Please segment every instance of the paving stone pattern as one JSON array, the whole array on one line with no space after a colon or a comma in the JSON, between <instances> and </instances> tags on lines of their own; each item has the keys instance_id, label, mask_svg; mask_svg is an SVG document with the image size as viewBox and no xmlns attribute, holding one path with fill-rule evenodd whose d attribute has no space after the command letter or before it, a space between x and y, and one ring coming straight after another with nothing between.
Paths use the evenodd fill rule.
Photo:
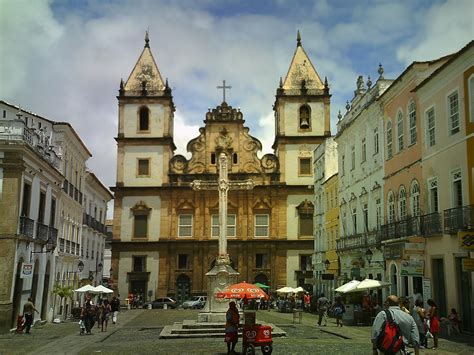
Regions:
<instances>
[{"instance_id":1,"label":"paving stone pattern","mask_svg":"<svg viewBox=\"0 0 474 355\"><path fill-rule=\"evenodd\" d=\"M188 319L197 319L198 310L159 310L133 310L121 312L118 324L114 325L110 322L108 331L103 333L94 328L91 336L80 336L77 322L67 322L59 324L49 324L33 328L31 335L9 333L0 335L0 354L116 354L226 354L226 345L220 338L174 339L159 339L159 335L164 326ZM335 322L331 319L326 327L316 327L316 316L305 313L301 324L292 324L292 314L284 314L273 311L258 311L257 319L277 325L287 333L286 337L273 339L273 354L371 354L370 327L351 326L335 327ZM421 354L474 354L474 337L460 335L453 340L441 339L439 350L422 350ZM236 349L241 352L241 338Z\"/></svg>"}]
</instances>

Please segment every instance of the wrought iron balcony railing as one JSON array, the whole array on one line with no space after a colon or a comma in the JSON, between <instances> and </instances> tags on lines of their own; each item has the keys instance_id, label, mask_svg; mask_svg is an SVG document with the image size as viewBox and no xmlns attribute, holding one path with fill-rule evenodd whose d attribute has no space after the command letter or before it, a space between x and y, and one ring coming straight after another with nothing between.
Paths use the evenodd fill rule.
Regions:
<instances>
[{"instance_id":1,"label":"wrought iron balcony railing","mask_svg":"<svg viewBox=\"0 0 474 355\"><path fill-rule=\"evenodd\" d=\"M36 240L37 239L45 243L48 241L49 235L49 227L46 225L42 223L37 222L36 226L37 226Z\"/></svg>"},{"instance_id":2,"label":"wrought iron balcony railing","mask_svg":"<svg viewBox=\"0 0 474 355\"><path fill-rule=\"evenodd\" d=\"M34 236L34 220L31 219L25 216L21 216L20 219L20 233L31 238L35 237Z\"/></svg>"},{"instance_id":3,"label":"wrought iron balcony railing","mask_svg":"<svg viewBox=\"0 0 474 355\"><path fill-rule=\"evenodd\" d=\"M444 232L450 234L454 234L458 232L456 231L463 230L474 229L474 205L467 205L448 209L444 211Z\"/></svg>"},{"instance_id":4,"label":"wrought iron balcony railing","mask_svg":"<svg viewBox=\"0 0 474 355\"><path fill-rule=\"evenodd\" d=\"M441 218L440 213L436 212L432 213L421 216L421 230L422 234L424 237L428 237L442 234Z\"/></svg>"}]
</instances>

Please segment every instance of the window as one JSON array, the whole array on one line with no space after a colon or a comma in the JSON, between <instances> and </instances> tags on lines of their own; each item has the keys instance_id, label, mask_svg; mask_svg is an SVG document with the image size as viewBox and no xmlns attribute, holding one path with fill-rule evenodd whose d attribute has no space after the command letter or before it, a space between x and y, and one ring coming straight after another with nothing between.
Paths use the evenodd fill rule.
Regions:
<instances>
[{"instance_id":1,"label":"window","mask_svg":"<svg viewBox=\"0 0 474 355\"><path fill-rule=\"evenodd\" d=\"M376 127L374 130L374 154L380 153L379 152L379 135L378 130Z\"/></svg>"},{"instance_id":2,"label":"window","mask_svg":"<svg viewBox=\"0 0 474 355\"><path fill-rule=\"evenodd\" d=\"M343 213L342 224L343 234L346 235L347 235L347 215L345 211Z\"/></svg>"},{"instance_id":3,"label":"window","mask_svg":"<svg viewBox=\"0 0 474 355\"><path fill-rule=\"evenodd\" d=\"M411 145L416 143L417 139L416 115L416 107L415 102L412 101L409 105L408 109L409 123L410 144Z\"/></svg>"},{"instance_id":4,"label":"window","mask_svg":"<svg viewBox=\"0 0 474 355\"><path fill-rule=\"evenodd\" d=\"M364 137L362 140L361 158L362 162L365 162L366 160L366 140Z\"/></svg>"},{"instance_id":5,"label":"window","mask_svg":"<svg viewBox=\"0 0 474 355\"><path fill-rule=\"evenodd\" d=\"M399 151L403 150L404 146L404 129L403 114L400 112L399 111L397 118L397 124L398 150Z\"/></svg>"},{"instance_id":6,"label":"window","mask_svg":"<svg viewBox=\"0 0 474 355\"><path fill-rule=\"evenodd\" d=\"M351 151L351 170L355 169L355 146L352 146Z\"/></svg>"},{"instance_id":7,"label":"window","mask_svg":"<svg viewBox=\"0 0 474 355\"><path fill-rule=\"evenodd\" d=\"M462 186L461 171L459 170L452 173L452 177L453 191L452 189L453 195L453 207L459 207L463 206Z\"/></svg>"},{"instance_id":8,"label":"window","mask_svg":"<svg viewBox=\"0 0 474 355\"><path fill-rule=\"evenodd\" d=\"M193 215L191 214L180 214L178 217L178 236L181 237L192 237L193 227Z\"/></svg>"},{"instance_id":9,"label":"window","mask_svg":"<svg viewBox=\"0 0 474 355\"><path fill-rule=\"evenodd\" d=\"M395 206L394 195L392 191L390 191L388 195L388 222L391 223L395 221Z\"/></svg>"},{"instance_id":10,"label":"window","mask_svg":"<svg viewBox=\"0 0 474 355\"><path fill-rule=\"evenodd\" d=\"M216 155L215 153L211 153L211 164L214 165L216 164Z\"/></svg>"},{"instance_id":11,"label":"window","mask_svg":"<svg viewBox=\"0 0 474 355\"><path fill-rule=\"evenodd\" d=\"M138 159L138 176L149 176L149 159Z\"/></svg>"},{"instance_id":12,"label":"window","mask_svg":"<svg viewBox=\"0 0 474 355\"><path fill-rule=\"evenodd\" d=\"M179 254L178 257L178 269L184 270L189 269L188 260L188 255L186 254Z\"/></svg>"},{"instance_id":13,"label":"window","mask_svg":"<svg viewBox=\"0 0 474 355\"><path fill-rule=\"evenodd\" d=\"M144 202L140 201L131 209L133 216L134 220L133 227L133 238L148 238L148 218L151 209L146 206ZM96 214L96 210L95 208L94 217Z\"/></svg>"},{"instance_id":14,"label":"window","mask_svg":"<svg viewBox=\"0 0 474 355\"><path fill-rule=\"evenodd\" d=\"M386 129L386 133L387 149L387 159L391 159L392 157L393 152L392 151L392 125L390 121L388 121Z\"/></svg>"},{"instance_id":15,"label":"window","mask_svg":"<svg viewBox=\"0 0 474 355\"><path fill-rule=\"evenodd\" d=\"M365 204L363 206L363 215L364 231L367 232L368 230L368 206L369 205Z\"/></svg>"},{"instance_id":16,"label":"window","mask_svg":"<svg viewBox=\"0 0 474 355\"><path fill-rule=\"evenodd\" d=\"M269 215L267 214L256 214L255 217L255 236L258 237L268 237L269 235Z\"/></svg>"},{"instance_id":17,"label":"window","mask_svg":"<svg viewBox=\"0 0 474 355\"><path fill-rule=\"evenodd\" d=\"M39 205L38 218L38 222L44 224L45 214L45 213L46 193L42 191L40 192Z\"/></svg>"},{"instance_id":18,"label":"window","mask_svg":"<svg viewBox=\"0 0 474 355\"><path fill-rule=\"evenodd\" d=\"M428 147L432 147L436 144L435 135L435 112L433 107L426 112L427 128L427 139Z\"/></svg>"},{"instance_id":19,"label":"window","mask_svg":"<svg viewBox=\"0 0 474 355\"><path fill-rule=\"evenodd\" d=\"M56 199L52 198L51 201L50 219L49 224L52 227L54 227L55 223L56 205Z\"/></svg>"},{"instance_id":20,"label":"window","mask_svg":"<svg viewBox=\"0 0 474 355\"><path fill-rule=\"evenodd\" d=\"M344 176L345 164L345 155L342 155L341 162L341 176Z\"/></svg>"},{"instance_id":21,"label":"window","mask_svg":"<svg viewBox=\"0 0 474 355\"><path fill-rule=\"evenodd\" d=\"M313 220L314 208L313 204L309 201L305 200L297 206L298 213L299 219L299 236L313 236Z\"/></svg>"},{"instance_id":22,"label":"window","mask_svg":"<svg viewBox=\"0 0 474 355\"><path fill-rule=\"evenodd\" d=\"M146 270L146 257L144 256L133 256L133 263L132 268L133 266L133 272L145 272Z\"/></svg>"},{"instance_id":23,"label":"window","mask_svg":"<svg viewBox=\"0 0 474 355\"><path fill-rule=\"evenodd\" d=\"M352 216L353 228L354 234L357 234L357 213L356 208L353 208L352 211Z\"/></svg>"},{"instance_id":24,"label":"window","mask_svg":"<svg viewBox=\"0 0 474 355\"><path fill-rule=\"evenodd\" d=\"M309 129L310 127L310 110L309 106L305 105L304 105L300 107L299 114L299 123L300 129Z\"/></svg>"},{"instance_id":25,"label":"window","mask_svg":"<svg viewBox=\"0 0 474 355\"><path fill-rule=\"evenodd\" d=\"M21 216L24 216L29 217L30 202L31 196L31 185L25 183L23 189L22 209Z\"/></svg>"},{"instance_id":26,"label":"window","mask_svg":"<svg viewBox=\"0 0 474 355\"><path fill-rule=\"evenodd\" d=\"M399 207L399 216L400 220L402 220L406 219L406 191L404 187L402 186L399 191L399 197L398 201Z\"/></svg>"},{"instance_id":27,"label":"window","mask_svg":"<svg viewBox=\"0 0 474 355\"><path fill-rule=\"evenodd\" d=\"M308 271L312 270L312 259L311 255L300 255L300 270L304 271Z\"/></svg>"},{"instance_id":28,"label":"window","mask_svg":"<svg viewBox=\"0 0 474 355\"><path fill-rule=\"evenodd\" d=\"M234 214L228 214L227 217L227 237L235 237L236 235L236 215ZM219 215L214 213L211 217L211 236L214 237L218 237L219 235Z\"/></svg>"},{"instance_id":29,"label":"window","mask_svg":"<svg viewBox=\"0 0 474 355\"><path fill-rule=\"evenodd\" d=\"M255 268L262 269L268 268L268 255L266 254L261 254L257 253L256 255L255 262Z\"/></svg>"},{"instance_id":30,"label":"window","mask_svg":"<svg viewBox=\"0 0 474 355\"><path fill-rule=\"evenodd\" d=\"M149 109L146 107L141 107L139 111L139 130L142 131L148 131L149 129Z\"/></svg>"},{"instance_id":31,"label":"window","mask_svg":"<svg viewBox=\"0 0 474 355\"><path fill-rule=\"evenodd\" d=\"M299 175L311 176L311 158L299 158Z\"/></svg>"},{"instance_id":32,"label":"window","mask_svg":"<svg viewBox=\"0 0 474 355\"><path fill-rule=\"evenodd\" d=\"M381 199L376 199L376 223L378 228L380 226L382 222L381 215Z\"/></svg>"},{"instance_id":33,"label":"window","mask_svg":"<svg viewBox=\"0 0 474 355\"><path fill-rule=\"evenodd\" d=\"M438 212L439 212L438 199L438 188L437 179L431 179L428 181L429 193L430 211L431 213Z\"/></svg>"},{"instance_id":34,"label":"window","mask_svg":"<svg viewBox=\"0 0 474 355\"><path fill-rule=\"evenodd\" d=\"M237 153L233 153L232 155L233 159L233 164L237 164L238 162L238 155Z\"/></svg>"},{"instance_id":35,"label":"window","mask_svg":"<svg viewBox=\"0 0 474 355\"><path fill-rule=\"evenodd\" d=\"M449 127L451 136L452 135L457 133L460 131L459 108L459 104L458 95L457 91L448 96L448 103L449 117L450 127Z\"/></svg>"},{"instance_id":36,"label":"window","mask_svg":"<svg viewBox=\"0 0 474 355\"><path fill-rule=\"evenodd\" d=\"M419 216L420 214L420 190L418 182L415 181L412 185L411 194L411 200L412 212L413 216Z\"/></svg>"}]
</instances>

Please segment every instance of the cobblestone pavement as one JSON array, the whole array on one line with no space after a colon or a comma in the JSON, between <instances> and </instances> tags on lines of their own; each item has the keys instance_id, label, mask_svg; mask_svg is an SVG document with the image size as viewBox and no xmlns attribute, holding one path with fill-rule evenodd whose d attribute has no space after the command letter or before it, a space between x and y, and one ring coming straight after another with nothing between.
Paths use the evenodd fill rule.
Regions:
<instances>
[{"instance_id":1,"label":"cobblestone pavement","mask_svg":"<svg viewBox=\"0 0 474 355\"><path fill-rule=\"evenodd\" d=\"M109 354L226 354L226 346L221 338L179 339L158 339L163 326L185 319L197 319L198 311L188 310L131 310L120 312L118 325L109 324L108 332L101 332L94 328L91 336L80 336L77 322L67 322L59 324L49 324L34 328L31 335L7 334L0 334L0 354L94 354L98 353ZM284 314L273 311L258 311L257 319L275 324L287 332L287 337L273 339L273 354L371 354L370 327L345 326L336 329L334 321L330 320L327 327L316 327L316 316L305 313L301 324L292 324L292 314ZM439 350L422 350L421 354L474 354L474 337L459 336L454 339L440 339ZM241 340L235 349L241 352Z\"/></svg>"}]
</instances>

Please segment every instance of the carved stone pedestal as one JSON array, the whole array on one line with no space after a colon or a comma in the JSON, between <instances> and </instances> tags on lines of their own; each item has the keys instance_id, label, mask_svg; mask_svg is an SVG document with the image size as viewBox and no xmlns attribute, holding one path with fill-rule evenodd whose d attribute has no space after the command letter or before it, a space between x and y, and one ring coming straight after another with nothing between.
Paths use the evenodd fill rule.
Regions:
<instances>
[{"instance_id":1,"label":"carved stone pedestal","mask_svg":"<svg viewBox=\"0 0 474 355\"><path fill-rule=\"evenodd\" d=\"M214 296L217 292L222 291L228 286L237 283L239 273L230 266L230 260L227 254L217 257L216 264L206 275L208 278L208 296L206 304L198 316L198 323L220 322L224 323L226 314L228 307L229 300L224 298L221 299Z\"/></svg>"}]
</instances>

